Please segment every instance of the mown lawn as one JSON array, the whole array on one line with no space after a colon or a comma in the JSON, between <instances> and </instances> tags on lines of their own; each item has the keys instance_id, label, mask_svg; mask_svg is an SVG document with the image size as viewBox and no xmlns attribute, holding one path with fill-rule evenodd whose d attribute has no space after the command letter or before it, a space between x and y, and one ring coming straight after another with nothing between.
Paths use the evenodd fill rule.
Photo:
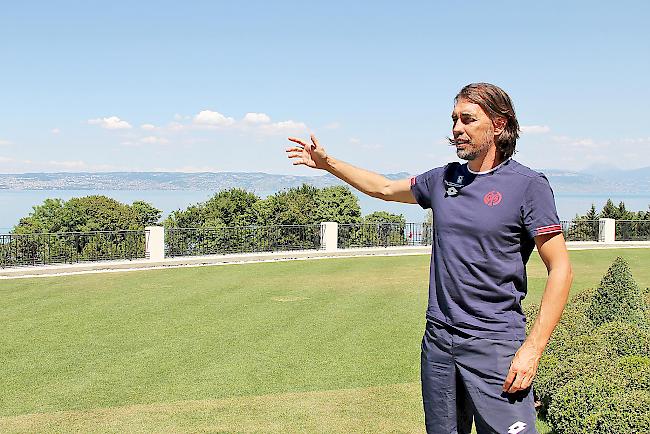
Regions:
<instances>
[{"instance_id":1,"label":"mown lawn","mask_svg":"<svg viewBox=\"0 0 650 434\"><path fill-rule=\"evenodd\" d=\"M122 432L251 431L314 432L422 432L423 419L419 391L419 350L427 298L428 256L335 259L173 269L0 281L0 432ZM650 249L571 251L575 275L574 292L595 285L617 254L627 259L639 284L650 286ZM529 295L524 302L540 302L546 270L535 253L529 265Z\"/></svg>"}]
</instances>

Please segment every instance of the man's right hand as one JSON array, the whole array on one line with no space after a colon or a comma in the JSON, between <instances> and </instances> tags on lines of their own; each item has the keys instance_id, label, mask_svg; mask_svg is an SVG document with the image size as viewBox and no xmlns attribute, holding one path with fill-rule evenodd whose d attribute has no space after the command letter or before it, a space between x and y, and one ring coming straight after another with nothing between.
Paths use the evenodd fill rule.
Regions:
<instances>
[{"instance_id":1,"label":"man's right hand","mask_svg":"<svg viewBox=\"0 0 650 434\"><path fill-rule=\"evenodd\" d=\"M325 170L360 191L370 196L384 200L415 204L417 202L411 191L411 179L391 180L381 175L351 165L340 160L329 157L314 135L311 135L311 144L297 138L291 137L287 139L298 145L286 149L289 158L295 159L292 165L304 165L308 167Z\"/></svg>"},{"instance_id":2,"label":"man's right hand","mask_svg":"<svg viewBox=\"0 0 650 434\"><path fill-rule=\"evenodd\" d=\"M286 152L289 153L288 158L296 159L293 163L293 165L305 165L309 167L326 170L328 167L327 158L327 154L322 146L320 146L316 137L312 134L310 137L312 143L308 143L298 138L293 137L289 137L288 140L297 144L299 146L294 146L286 149Z\"/></svg>"}]
</instances>

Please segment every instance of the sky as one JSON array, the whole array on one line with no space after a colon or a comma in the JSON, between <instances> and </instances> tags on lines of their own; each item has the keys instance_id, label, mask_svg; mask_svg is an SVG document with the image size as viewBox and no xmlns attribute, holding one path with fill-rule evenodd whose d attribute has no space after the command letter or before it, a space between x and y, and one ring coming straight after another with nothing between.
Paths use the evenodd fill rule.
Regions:
<instances>
[{"instance_id":1,"label":"sky","mask_svg":"<svg viewBox=\"0 0 650 434\"><path fill-rule=\"evenodd\" d=\"M530 167L581 170L596 166L613 166L624 169L650 166L650 29L650 1L572 2L469 1L459 2L246 1L116 1L7 2L0 13L0 173L127 171L226 171L305 175L319 174L312 169L292 166L285 154L286 137L316 134L328 153L344 161L381 173L406 172L416 174L457 159L444 137L450 135L453 98L464 84L489 81L503 88L512 97L522 131L515 158Z\"/></svg>"}]
</instances>

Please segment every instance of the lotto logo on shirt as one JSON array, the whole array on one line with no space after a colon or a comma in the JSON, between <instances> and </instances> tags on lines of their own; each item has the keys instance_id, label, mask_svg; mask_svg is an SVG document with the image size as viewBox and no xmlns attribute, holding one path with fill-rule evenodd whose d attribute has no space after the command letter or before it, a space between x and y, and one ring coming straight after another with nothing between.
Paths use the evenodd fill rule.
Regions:
<instances>
[{"instance_id":1,"label":"lotto logo on shirt","mask_svg":"<svg viewBox=\"0 0 650 434\"><path fill-rule=\"evenodd\" d=\"M500 192L496 191L490 191L484 196L483 200L485 204L491 207L498 205L501 201L502 200L502 196Z\"/></svg>"}]
</instances>

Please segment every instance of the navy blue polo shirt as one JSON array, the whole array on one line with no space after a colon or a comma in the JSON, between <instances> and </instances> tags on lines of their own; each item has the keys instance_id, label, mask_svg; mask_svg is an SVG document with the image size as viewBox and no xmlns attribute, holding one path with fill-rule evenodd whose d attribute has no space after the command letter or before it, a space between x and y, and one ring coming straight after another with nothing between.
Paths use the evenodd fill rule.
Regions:
<instances>
[{"instance_id":1,"label":"navy blue polo shirt","mask_svg":"<svg viewBox=\"0 0 650 434\"><path fill-rule=\"evenodd\" d=\"M433 232L427 317L445 324L469 335L494 339L520 340L525 338L525 317L520 303L527 294L526 264L535 246L534 236L562 231L557 214L552 190L545 176L509 158L491 171L478 173L471 172L466 164L452 163L429 171L411 179L411 189L418 203L425 209L431 208L433 212Z\"/></svg>"}]
</instances>

